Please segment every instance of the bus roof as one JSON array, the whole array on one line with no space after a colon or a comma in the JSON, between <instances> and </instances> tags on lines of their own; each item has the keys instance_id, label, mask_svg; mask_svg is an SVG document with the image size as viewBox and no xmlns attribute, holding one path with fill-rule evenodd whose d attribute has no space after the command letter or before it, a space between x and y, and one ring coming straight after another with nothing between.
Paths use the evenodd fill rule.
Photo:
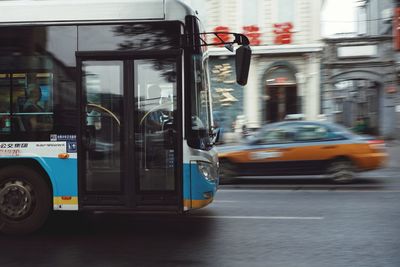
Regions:
<instances>
[{"instance_id":1,"label":"bus roof","mask_svg":"<svg viewBox=\"0 0 400 267\"><path fill-rule=\"evenodd\" d=\"M0 25L17 24L49 24L54 23L58 24L63 23L67 24L79 22L82 23L122 21L147 20L179 20L184 21L185 15L194 15L193 10L179 0L17 0L0 0Z\"/></svg>"}]
</instances>

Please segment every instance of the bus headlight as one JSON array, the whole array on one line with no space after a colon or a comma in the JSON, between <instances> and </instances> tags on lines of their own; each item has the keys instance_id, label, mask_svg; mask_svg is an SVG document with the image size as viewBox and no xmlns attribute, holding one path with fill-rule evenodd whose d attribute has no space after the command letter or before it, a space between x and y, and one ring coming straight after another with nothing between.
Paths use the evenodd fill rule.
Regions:
<instances>
[{"instance_id":1,"label":"bus headlight","mask_svg":"<svg viewBox=\"0 0 400 267\"><path fill-rule=\"evenodd\" d=\"M215 182L217 178L217 171L216 167L212 164L207 162L201 161L197 161L197 164L199 172L200 172L205 179L211 182Z\"/></svg>"}]
</instances>

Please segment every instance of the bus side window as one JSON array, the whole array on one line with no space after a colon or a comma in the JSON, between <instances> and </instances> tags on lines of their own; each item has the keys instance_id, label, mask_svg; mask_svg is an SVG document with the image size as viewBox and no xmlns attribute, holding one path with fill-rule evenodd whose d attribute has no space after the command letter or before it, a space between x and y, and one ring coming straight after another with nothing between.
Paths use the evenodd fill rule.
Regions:
<instances>
[{"instance_id":1,"label":"bus side window","mask_svg":"<svg viewBox=\"0 0 400 267\"><path fill-rule=\"evenodd\" d=\"M53 126L52 114L49 114L45 108L42 103L47 103L47 99L43 99L42 89L39 85L35 84L29 84L27 91L26 100L23 106L23 119L24 127L26 131L48 131L52 130ZM33 115L29 115L30 112Z\"/></svg>"}]
</instances>

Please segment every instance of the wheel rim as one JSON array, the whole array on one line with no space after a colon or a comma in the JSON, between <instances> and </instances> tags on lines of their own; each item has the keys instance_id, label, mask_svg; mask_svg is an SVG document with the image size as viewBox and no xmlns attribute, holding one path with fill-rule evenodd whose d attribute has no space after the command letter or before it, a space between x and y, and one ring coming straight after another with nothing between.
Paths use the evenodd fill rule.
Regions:
<instances>
[{"instance_id":1,"label":"wheel rim","mask_svg":"<svg viewBox=\"0 0 400 267\"><path fill-rule=\"evenodd\" d=\"M352 169L350 165L346 163L341 162L333 165L331 169L331 176L334 181L339 182L345 182L350 181L352 180L354 175Z\"/></svg>"},{"instance_id":2,"label":"wheel rim","mask_svg":"<svg viewBox=\"0 0 400 267\"><path fill-rule=\"evenodd\" d=\"M14 220L21 220L29 215L34 205L34 196L32 188L30 185L20 180L12 180L14 181L9 181L1 185L0 190L0 211L3 216L9 219Z\"/></svg>"}]
</instances>

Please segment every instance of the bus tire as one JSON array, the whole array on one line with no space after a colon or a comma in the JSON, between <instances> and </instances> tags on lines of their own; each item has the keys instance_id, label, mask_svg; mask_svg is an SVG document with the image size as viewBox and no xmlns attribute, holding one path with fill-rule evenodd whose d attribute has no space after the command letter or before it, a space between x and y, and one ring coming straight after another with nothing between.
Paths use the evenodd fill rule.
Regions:
<instances>
[{"instance_id":1,"label":"bus tire","mask_svg":"<svg viewBox=\"0 0 400 267\"><path fill-rule=\"evenodd\" d=\"M49 186L41 175L37 172L29 168L22 166L11 166L0 169L0 232L7 234L24 234L32 232L40 228L49 216L51 205L51 191Z\"/></svg>"}]
</instances>

